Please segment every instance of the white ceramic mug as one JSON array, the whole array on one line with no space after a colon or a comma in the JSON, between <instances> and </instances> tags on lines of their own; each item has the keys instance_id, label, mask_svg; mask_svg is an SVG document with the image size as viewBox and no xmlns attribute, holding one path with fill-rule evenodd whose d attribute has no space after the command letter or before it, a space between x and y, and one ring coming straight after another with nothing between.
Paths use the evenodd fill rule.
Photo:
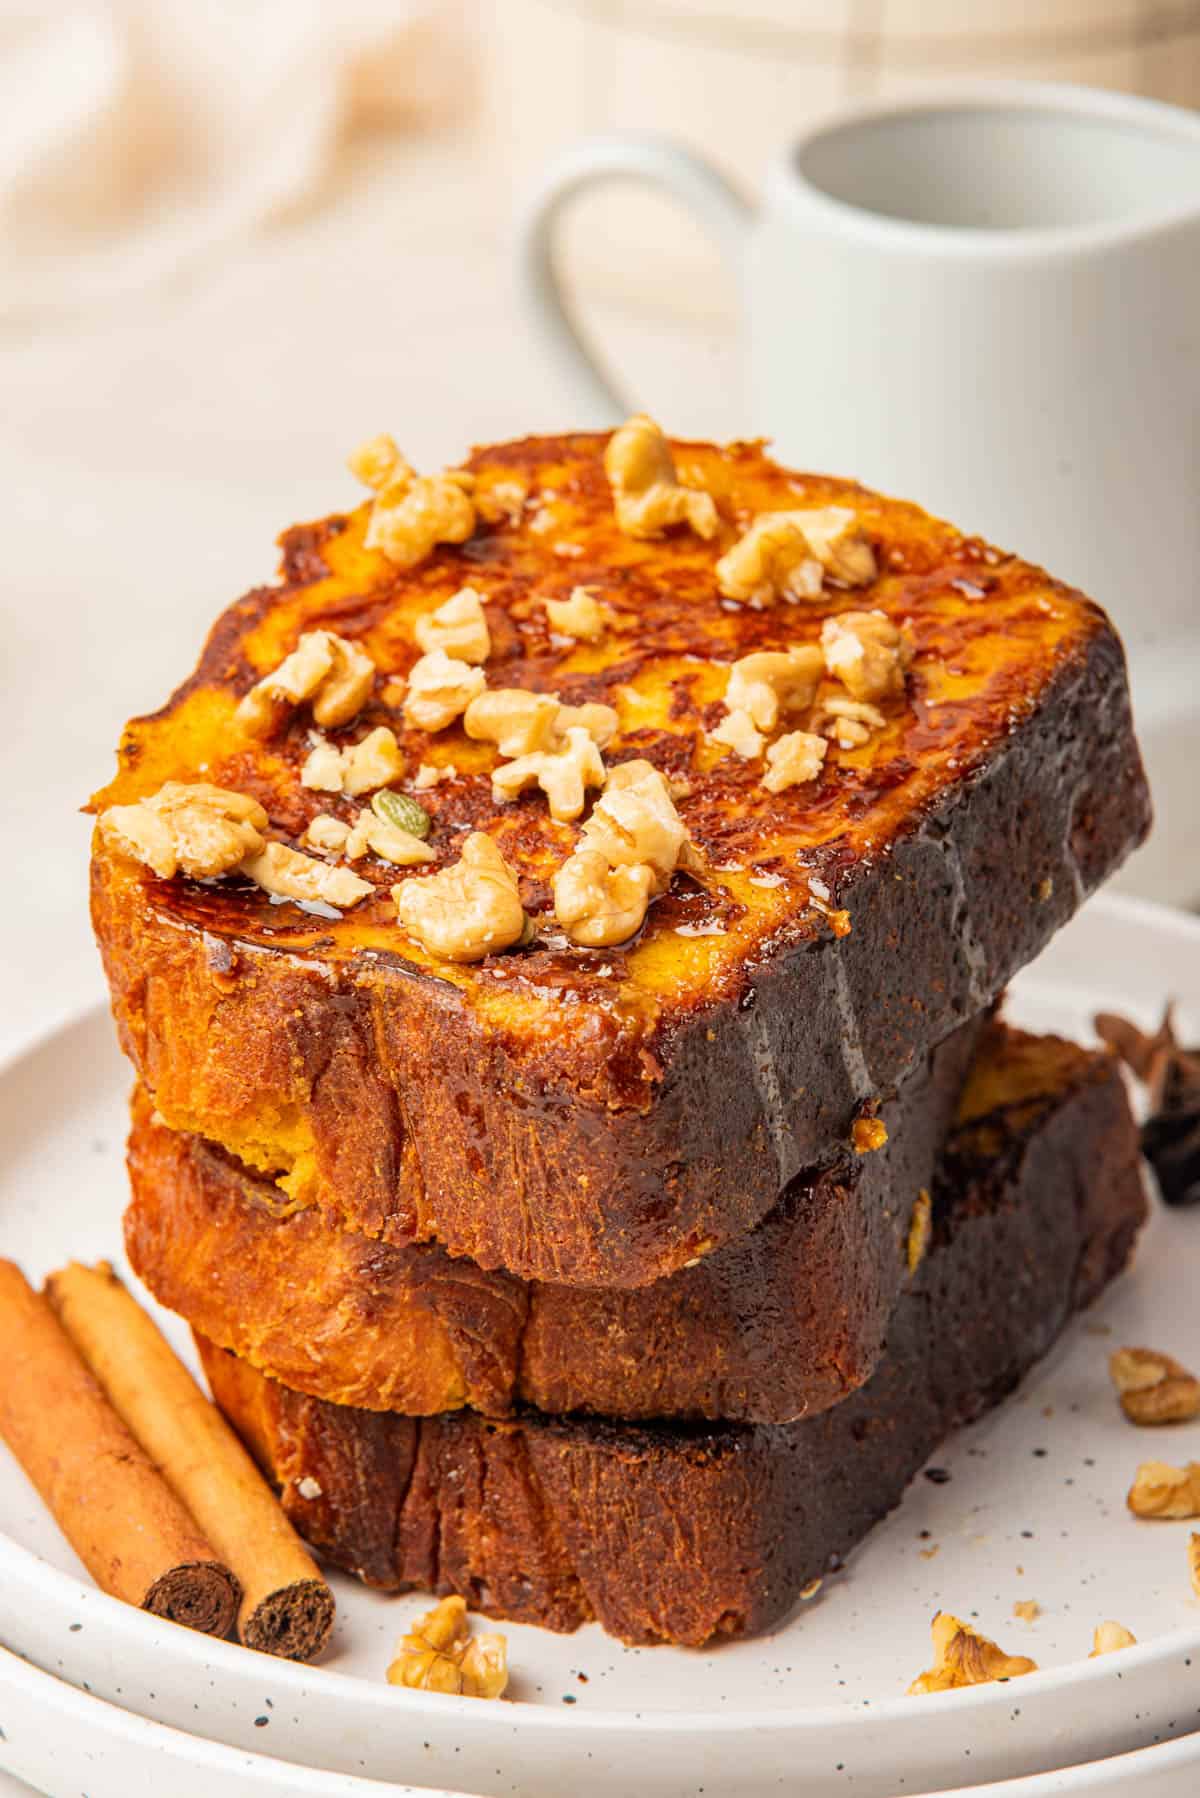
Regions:
<instances>
[{"instance_id":1,"label":"white ceramic mug","mask_svg":"<svg viewBox=\"0 0 1200 1798\"><path fill-rule=\"evenodd\" d=\"M1200 651L1200 116L1161 104L1083 88L993 83L910 103L870 105L808 132L772 166L761 207L752 211L713 168L666 139L621 134L582 141L554 162L531 200L521 235L522 282L533 321L570 381L582 421L611 423L631 410L583 346L564 302L551 257L555 215L581 188L615 179L642 179L670 192L703 218L742 276L750 372L749 404L730 418L731 429L771 436L787 463L846 474L906 496L1047 566L1096 596L1115 614L1148 690L1163 676L1169 701L1181 654Z\"/></svg>"}]
</instances>

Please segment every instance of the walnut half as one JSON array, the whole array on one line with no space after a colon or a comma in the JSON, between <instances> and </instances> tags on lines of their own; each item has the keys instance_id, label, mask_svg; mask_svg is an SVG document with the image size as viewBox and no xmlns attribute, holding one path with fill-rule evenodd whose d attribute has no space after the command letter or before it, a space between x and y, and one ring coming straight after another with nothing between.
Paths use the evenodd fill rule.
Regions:
<instances>
[{"instance_id":1,"label":"walnut half","mask_svg":"<svg viewBox=\"0 0 1200 1798\"><path fill-rule=\"evenodd\" d=\"M947 1612L938 1611L932 1622L934 1664L909 1685L908 1695L923 1695L1019 1677L1037 1671L1036 1663L1027 1657L1007 1655L993 1642Z\"/></svg>"},{"instance_id":2,"label":"walnut half","mask_svg":"<svg viewBox=\"0 0 1200 1798\"><path fill-rule=\"evenodd\" d=\"M475 832L466 838L459 862L429 877L408 879L391 888L401 926L434 954L455 962L472 962L510 947L522 938L526 922L515 874L494 842L482 832Z\"/></svg>"},{"instance_id":3,"label":"walnut half","mask_svg":"<svg viewBox=\"0 0 1200 1798\"><path fill-rule=\"evenodd\" d=\"M454 1596L443 1599L433 1610L415 1620L400 1641L387 1672L388 1683L411 1688L485 1699L500 1699L507 1686L507 1638L501 1633L485 1633L471 1637L464 1599Z\"/></svg>"},{"instance_id":4,"label":"walnut half","mask_svg":"<svg viewBox=\"0 0 1200 1798\"><path fill-rule=\"evenodd\" d=\"M1118 1392L1122 1409L1131 1422L1141 1425L1153 1425L1189 1421L1200 1415L1200 1381L1172 1357L1155 1350L1137 1347L1122 1347L1112 1353L1109 1364L1111 1375Z\"/></svg>"},{"instance_id":5,"label":"walnut half","mask_svg":"<svg viewBox=\"0 0 1200 1798\"><path fill-rule=\"evenodd\" d=\"M553 883L555 917L570 940L583 947L604 947L626 942L643 924L655 883L655 872L648 864L612 867L600 850L581 848L569 857L557 871Z\"/></svg>"}]
</instances>

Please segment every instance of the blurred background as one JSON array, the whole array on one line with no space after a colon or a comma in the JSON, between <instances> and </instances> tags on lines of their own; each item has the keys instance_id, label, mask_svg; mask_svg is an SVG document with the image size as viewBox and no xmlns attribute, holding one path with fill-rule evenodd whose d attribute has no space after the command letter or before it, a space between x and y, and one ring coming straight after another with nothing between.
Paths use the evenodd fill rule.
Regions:
<instances>
[{"instance_id":1,"label":"blurred background","mask_svg":"<svg viewBox=\"0 0 1200 1798\"><path fill-rule=\"evenodd\" d=\"M556 148L586 130L632 126L672 132L706 153L753 195L768 160L801 125L852 100L919 91L979 74L1092 83L1194 106L1200 103L1200 0L614 0L97 0L73 5L0 0L0 489L5 499L4 647L0 665L8 851L6 1001L0 1045L100 991L83 906L88 824L75 810L106 774L124 717L156 705L187 669L208 623L227 600L273 573L276 530L356 499L343 458L360 439L386 428L419 466L459 457L471 441L580 424L519 316L510 264L516 198ZM584 314L643 401L680 435L754 432L742 402L733 287L708 242L667 203L625 190L582 201L564 234L563 259L586 299ZM1140 890L1156 891L1162 871L1149 867Z\"/></svg>"}]
</instances>

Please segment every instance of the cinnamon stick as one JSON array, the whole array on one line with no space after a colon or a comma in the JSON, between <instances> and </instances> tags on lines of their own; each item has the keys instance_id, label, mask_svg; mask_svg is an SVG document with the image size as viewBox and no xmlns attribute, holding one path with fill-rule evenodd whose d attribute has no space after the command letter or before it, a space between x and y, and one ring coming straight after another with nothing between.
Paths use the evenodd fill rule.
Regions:
<instances>
[{"instance_id":1,"label":"cinnamon stick","mask_svg":"<svg viewBox=\"0 0 1200 1798\"><path fill-rule=\"evenodd\" d=\"M229 1634L241 1595L238 1583L101 1391L47 1304L12 1262L0 1259L0 1431L88 1571L105 1592L143 1609L214 1636Z\"/></svg>"},{"instance_id":2,"label":"cinnamon stick","mask_svg":"<svg viewBox=\"0 0 1200 1798\"><path fill-rule=\"evenodd\" d=\"M243 1592L238 1618L240 1639L251 1648L297 1660L310 1660L327 1641L335 1613L332 1593L246 1450L214 1405L207 1399L155 1325L106 1262L92 1268L74 1263L48 1277L45 1292L63 1327L128 1427L162 1469L165 1478L238 1576Z\"/></svg>"}]
</instances>

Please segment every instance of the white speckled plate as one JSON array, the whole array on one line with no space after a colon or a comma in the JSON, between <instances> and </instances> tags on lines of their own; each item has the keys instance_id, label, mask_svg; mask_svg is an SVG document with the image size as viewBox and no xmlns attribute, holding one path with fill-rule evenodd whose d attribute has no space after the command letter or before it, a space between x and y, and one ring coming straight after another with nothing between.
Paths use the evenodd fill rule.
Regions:
<instances>
[{"instance_id":1,"label":"white speckled plate","mask_svg":"<svg viewBox=\"0 0 1200 1798\"><path fill-rule=\"evenodd\" d=\"M393 1637L421 1599L388 1600L338 1580L340 1622L329 1654L317 1669L278 1663L152 1620L92 1590L21 1474L0 1450L0 1638L40 1666L148 1718L240 1748L347 1774L535 1798L553 1794L791 1793L794 1798L889 1798L1049 1770L1134 1749L1200 1726L1200 1602L1191 1595L1185 1556L1187 1524L1137 1524L1122 1503L1136 1462L1153 1454L1200 1458L1200 1424L1148 1439L1121 1419L1107 1382L1105 1355L1115 1341L1151 1341L1200 1367L1200 1320L1194 1298L1200 1215L1156 1212L1136 1267L1066 1339L1008 1405L938 1453L947 1483L917 1479L904 1504L851 1559L848 1569L773 1636L708 1653L624 1649L590 1627L569 1638L510 1626L515 1702L492 1705L391 1690L382 1680ZM0 1076L0 1248L37 1275L70 1255L120 1258L123 1110L129 1080L104 1017L92 1011L20 1054ZM1095 901L1017 985L1012 1014L1033 1026L1083 1033L1095 1007L1124 1008L1152 1022L1168 992L1180 998L1183 1023L1200 1036L1200 923L1135 901ZM1032 1653L1044 1671L1017 1683L915 1701L901 1696L910 1677L929 1662L928 1618L940 1605L971 1616L1011 1649ZM1109 1616L1128 1625L1142 1645L1117 1657L1087 1661L1093 1625ZM1033 1626L1013 1620L1014 1601L1034 1597L1043 1611Z\"/></svg>"}]
</instances>

